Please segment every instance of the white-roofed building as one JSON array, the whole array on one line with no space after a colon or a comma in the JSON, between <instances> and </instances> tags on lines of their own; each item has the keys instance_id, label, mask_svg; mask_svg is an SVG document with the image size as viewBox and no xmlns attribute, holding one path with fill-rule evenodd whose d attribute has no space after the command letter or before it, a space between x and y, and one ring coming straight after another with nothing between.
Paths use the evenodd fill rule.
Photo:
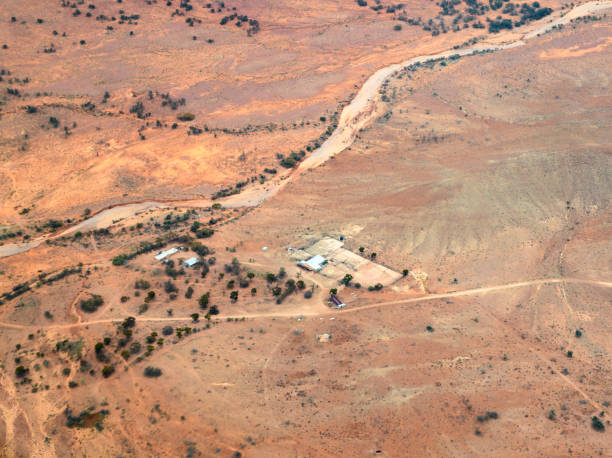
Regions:
<instances>
[{"instance_id":1,"label":"white-roofed building","mask_svg":"<svg viewBox=\"0 0 612 458\"><path fill-rule=\"evenodd\" d=\"M300 261L297 265L308 270L317 272L323 269L323 268L327 262L326 258L320 255L317 255L304 261Z\"/></svg>"},{"instance_id":2,"label":"white-roofed building","mask_svg":"<svg viewBox=\"0 0 612 458\"><path fill-rule=\"evenodd\" d=\"M164 251L160 251L155 257L156 260L160 261L167 257L172 255L178 252L180 250L179 249L175 247Z\"/></svg>"},{"instance_id":3,"label":"white-roofed building","mask_svg":"<svg viewBox=\"0 0 612 458\"><path fill-rule=\"evenodd\" d=\"M184 262L185 267L192 267L200 262L198 258L196 257L192 257L187 260Z\"/></svg>"}]
</instances>

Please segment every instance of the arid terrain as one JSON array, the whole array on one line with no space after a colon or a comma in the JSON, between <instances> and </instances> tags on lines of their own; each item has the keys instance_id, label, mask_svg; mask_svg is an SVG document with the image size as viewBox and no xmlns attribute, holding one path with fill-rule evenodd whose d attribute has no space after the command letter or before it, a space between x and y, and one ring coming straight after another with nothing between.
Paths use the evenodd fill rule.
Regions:
<instances>
[{"instance_id":1,"label":"arid terrain","mask_svg":"<svg viewBox=\"0 0 612 458\"><path fill-rule=\"evenodd\" d=\"M157 0L5 2L0 3L0 323L0 456L257 456L611 456L612 316L612 266L610 200L612 193L612 3L407 2L336 0L331 2Z\"/></svg>"}]
</instances>

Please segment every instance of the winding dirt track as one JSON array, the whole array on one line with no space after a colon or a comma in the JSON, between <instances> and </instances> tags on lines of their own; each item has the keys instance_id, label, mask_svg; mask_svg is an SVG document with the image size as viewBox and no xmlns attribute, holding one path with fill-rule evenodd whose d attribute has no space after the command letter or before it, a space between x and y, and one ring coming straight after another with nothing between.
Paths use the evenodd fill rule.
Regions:
<instances>
[{"instance_id":1,"label":"winding dirt track","mask_svg":"<svg viewBox=\"0 0 612 458\"><path fill-rule=\"evenodd\" d=\"M320 312L310 311L302 313L296 312L281 312L259 313L236 315L220 315L219 319L232 319L281 318L314 317L332 315L339 315L358 312L370 309L395 305L421 302L454 297L471 296L537 285L565 283L584 284L612 289L612 282L572 278L545 278L485 287L453 292L432 294L421 296L374 303L338 311L334 309L324 309ZM99 324L120 323L124 317L66 324L42 326L38 325L23 325L0 322L0 327L16 329L40 329L51 330L70 329ZM191 320L190 316L182 317L146 317L138 318L138 322L178 322Z\"/></svg>"},{"instance_id":2,"label":"winding dirt track","mask_svg":"<svg viewBox=\"0 0 612 458\"><path fill-rule=\"evenodd\" d=\"M302 173L320 165L352 145L359 131L380 115L377 94L382 84L395 73L410 65L421 64L433 60L447 58L454 55L467 56L475 53L496 51L513 48L525 45L525 41L550 31L553 27L567 23L576 18L598 11L612 8L612 1L593 1L575 7L564 15L548 21L524 34L521 39L507 44L478 45L461 49L453 49L438 53L419 56L380 69L368 78L355 97L342 111L338 126L329 138L290 173L274 181L251 187L241 193L216 201L227 207L248 207L257 206L280 191L284 186ZM214 202L210 199L194 199L190 200L160 201L144 201L118 205L102 210L88 219L77 224L56 235L46 236L24 243L7 244L0 247L0 258L16 255L27 251L38 246L46 240L66 236L78 231L84 232L109 226L114 221L131 217L152 208L175 207L207 207Z\"/></svg>"}]
</instances>

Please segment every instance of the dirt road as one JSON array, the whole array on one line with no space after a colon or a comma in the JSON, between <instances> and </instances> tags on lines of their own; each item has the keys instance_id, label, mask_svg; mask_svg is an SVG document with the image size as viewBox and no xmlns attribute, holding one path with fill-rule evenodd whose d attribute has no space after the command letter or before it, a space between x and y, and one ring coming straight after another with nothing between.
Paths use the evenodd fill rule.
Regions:
<instances>
[{"instance_id":1,"label":"dirt road","mask_svg":"<svg viewBox=\"0 0 612 458\"><path fill-rule=\"evenodd\" d=\"M454 297L481 295L506 290L545 284L567 283L592 285L607 288L612 288L612 282L573 278L545 278L485 287L453 292L432 294L374 303L352 308L344 309L340 311L333 309L325 308L320 311L259 313L235 315L219 315L219 319L232 319L283 318L312 317L334 315L359 312L364 310L395 305L421 302ZM23 325L0 322L0 327L15 329L39 329L52 330L69 329L99 324L118 323L122 322L124 317L96 320L66 324L41 326L37 325ZM176 322L193 321L189 315L180 317L138 317L137 322Z\"/></svg>"}]
</instances>

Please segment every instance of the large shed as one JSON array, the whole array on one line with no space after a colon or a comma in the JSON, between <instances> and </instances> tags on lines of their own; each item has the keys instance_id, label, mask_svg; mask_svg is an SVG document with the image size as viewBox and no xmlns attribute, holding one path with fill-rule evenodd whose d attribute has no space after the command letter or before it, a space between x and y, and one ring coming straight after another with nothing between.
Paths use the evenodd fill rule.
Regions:
<instances>
[{"instance_id":1,"label":"large shed","mask_svg":"<svg viewBox=\"0 0 612 458\"><path fill-rule=\"evenodd\" d=\"M327 262L326 258L320 255L317 255L305 261L300 261L297 265L308 270L317 272L323 269L323 268Z\"/></svg>"},{"instance_id":2,"label":"large shed","mask_svg":"<svg viewBox=\"0 0 612 458\"><path fill-rule=\"evenodd\" d=\"M160 251L155 257L156 260L160 261L167 257L172 255L178 252L179 248L174 247L164 251Z\"/></svg>"}]
</instances>

